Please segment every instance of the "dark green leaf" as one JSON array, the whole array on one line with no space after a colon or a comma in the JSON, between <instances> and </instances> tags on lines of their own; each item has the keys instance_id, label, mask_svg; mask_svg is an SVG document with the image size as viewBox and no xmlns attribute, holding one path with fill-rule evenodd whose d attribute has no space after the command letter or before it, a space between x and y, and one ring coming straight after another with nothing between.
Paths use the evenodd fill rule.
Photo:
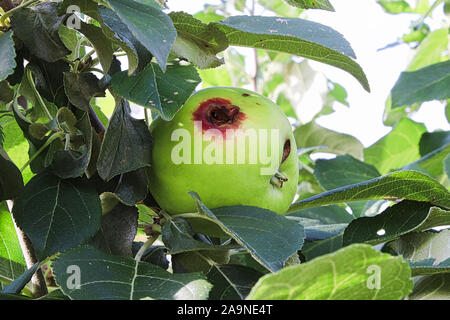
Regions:
<instances>
[{"instance_id":1,"label":"dark green leaf","mask_svg":"<svg viewBox=\"0 0 450 320\"><path fill-rule=\"evenodd\" d=\"M168 15L153 6L138 2L131 2L124 0L105 0L117 14L124 24L125 23L135 38L143 44L156 58L163 71L166 69L166 62L177 34L172 22Z\"/></svg>"},{"instance_id":2,"label":"dark green leaf","mask_svg":"<svg viewBox=\"0 0 450 320\"><path fill-rule=\"evenodd\" d=\"M13 73L16 66L16 60L15 62L16 55L14 47L14 42L12 38L13 31L8 31L0 36L0 81L5 80L9 75Z\"/></svg>"},{"instance_id":3,"label":"dark green leaf","mask_svg":"<svg viewBox=\"0 0 450 320\"><path fill-rule=\"evenodd\" d=\"M233 265L229 264L227 265L217 265L211 269L207 276L208 280L213 286L209 296L209 300L244 300L249 293L251 289L263 274L251 268L239 265Z\"/></svg>"},{"instance_id":4,"label":"dark green leaf","mask_svg":"<svg viewBox=\"0 0 450 320\"><path fill-rule=\"evenodd\" d=\"M92 236L100 227L101 207L100 200L97 193L86 179L74 179L62 180L49 173L42 173L34 177L26 186L20 198L16 200L13 210L14 218L19 227L23 230L30 239L36 252L38 259L43 259L53 254L73 247L83 242Z\"/></svg>"},{"instance_id":5,"label":"dark green leaf","mask_svg":"<svg viewBox=\"0 0 450 320\"><path fill-rule=\"evenodd\" d=\"M223 230L237 241L241 245L249 251L252 256L269 270L274 271L280 270L283 267L286 260L302 247L305 234L303 229L300 225L281 216L271 211L262 208L243 206L224 207L210 210L200 201L195 193L190 193L197 202L200 211L220 226ZM270 246L266 245L270 242Z\"/></svg>"},{"instance_id":6,"label":"dark green leaf","mask_svg":"<svg viewBox=\"0 0 450 320\"><path fill-rule=\"evenodd\" d=\"M388 208L380 214L373 217L364 217L356 219L349 224L344 233L343 244L348 245L354 243L361 243L376 244L392 240L398 238L402 235L414 231L419 231L446 224L450 224L450 212L446 210L446 214L440 212L438 208L432 207L432 205L426 202L418 202L405 200ZM447 221L442 221L439 215L443 214Z\"/></svg>"},{"instance_id":7,"label":"dark green leaf","mask_svg":"<svg viewBox=\"0 0 450 320\"><path fill-rule=\"evenodd\" d=\"M355 54L347 41L343 36L331 28L311 21L292 18L271 17L257 16L233 16L217 23L212 23L219 27L227 36L230 45L235 46L240 46L257 48L289 53L322 62L342 69L353 75L368 92L370 89L367 79L362 69L352 58L355 58Z\"/></svg>"},{"instance_id":8,"label":"dark green leaf","mask_svg":"<svg viewBox=\"0 0 450 320\"><path fill-rule=\"evenodd\" d=\"M181 57L186 59L201 69L214 68L219 66L224 63L223 59L216 57L216 54L226 49L228 45L228 41L226 35L213 24L204 24L199 20L188 14L183 12L174 12L169 14L177 31L177 38L172 48L172 52Z\"/></svg>"},{"instance_id":9,"label":"dark green leaf","mask_svg":"<svg viewBox=\"0 0 450 320\"><path fill-rule=\"evenodd\" d=\"M143 262L137 262L133 259L105 254L90 246L81 246L61 254L52 264L53 271L57 282L64 294L72 299L81 300L129 300L150 298L159 300L186 299L198 300L207 298L211 285L205 280L203 275L197 273L183 274L172 274L154 265ZM81 283L79 288L68 288L68 278L73 274L67 273L67 266L78 266Z\"/></svg>"},{"instance_id":10,"label":"dark green leaf","mask_svg":"<svg viewBox=\"0 0 450 320\"><path fill-rule=\"evenodd\" d=\"M19 278L26 270L25 264L21 264L3 257L0 257L0 291L6 288L8 284L12 283L14 280Z\"/></svg>"},{"instance_id":11,"label":"dark green leaf","mask_svg":"<svg viewBox=\"0 0 450 320\"><path fill-rule=\"evenodd\" d=\"M301 217L311 219L315 219L319 221L323 224L329 224L348 223L352 221L354 217L350 214L342 207L335 205L328 206L323 206L314 208L310 208L289 213L289 216Z\"/></svg>"},{"instance_id":12,"label":"dark green leaf","mask_svg":"<svg viewBox=\"0 0 450 320\"><path fill-rule=\"evenodd\" d=\"M130 114L131 110L128 101L122 100L116 104L115 110L111 118L103 140L97 164L98 174L105 180L109 180L118 175L149 166L151 158L151 137L147 126L143 120L134 119Z\"/></svg>"},{"instance_id":13,"label":"dark green leaf","mask_svg":"<svg viewBox=\"0 0 450 320\"><path fill-rule=\"evenodd\" d=\"M58 16L57 11L58 4L55 2L44 2L30 8L25 7L13 14L11 18L11 24L16 36L21 39L27 48L35 56L48 62L54 62L72 53L65 46L59 36L58 31L59 26L65 18L65 16Z\"/></svg>"},{"instance_id":14,"label":"dark green leaf","mask_svg":"<svg viewBox=\"0 0 450 320\"><path fill-rule=\"evenodd\" d=\"M412 293L408 297L409 300L448 300L450 289L450 274L446 273L447 274L438 274L425 277L421 278L416 282Z\"/></svg>"},{"instance_id":15,"label":"dark green leaf","mask_svg":"<svg viewBox=\"0 0 450 320\"><path fill-rule=\"evenodd\" d=\"M168 65L165 73L155 64L151 63L142 71L132 76L128 76L126 71L117 73L112 77L111 86L115 92L125 98L133 102L158 112L161 117L166 120L171 120L179 109L185 102L193 92L201 80L195 68L191 65L187 66L176 63Z\"/></svg>"},{"instance_id":16,"label":"dark green leaf","mask_svg":"<svg viewBox=\"0 0 450 320\"><path fill-rule=\"evenodd\" d=\"M126 52L128 59L128 73L131 74L137 71L142 71L150 61L152 57L151 53L136 39L126 25L115 12L108 8L100 5L98 12L101 18L102 29L106 36L120 47Z\"/></svg>"},{"instance_id":17,"label":"dark green leaf","mask_svg":"<svg viewBox=\"0 0 450 320\"><path fill-rule=\"evenodd\" d=\"M331 190L315 196L294 203L288 211L290 213L302 209L318 206L338 203L372 199L405 199L419 201L428 201L435 205L450 209L450 196L448 190L435 180L421 173L413 171L399 171L380 177L356 184Z\"/></svg>"},{"instance_id":18,"label":"dark green leaf","mask_svg":"<svg viewBox=\"0 0 450 320\"><path fill-rule=\"evenodd\" d=\"M0 202L4 200L12 199L20 195L23 190L24 186L22 175L20 171L10 159L3 149L0 148Z\"/></svg>"},{"instance_id":19,"label":"dark green leaf","mask_svg":"<svg viewBox=\"0 0 450 320\"><path fill-rule=\"evenodd\" d=\"M37 270L39 269L40 265L39 263L35 263L32 267L28 269L21 275L1 291L1 293L6 294L19 294L30 280Z\"/></svg>"},{"instance_id":20,"label":"dark green leaf","mask_svg":"<svg viewBox=\"0 0 450 320\"><path fill-rule=\"evenodd\" d=\"M402 72L398 80L391 91L392 95L392 106L393 108L405 105L411 105L411 104L434 100L442 100L450 98L450 60L444 62L436 63L418 70L409 72Z\"/></svg>"},{"instance_id":21,"label":"dark green leaf","mask_svg":"<svg viewBox=\"0 0 450 320\"><path fill-rule=\"evenodd\" d=\"M75 106L81 109L81 110L88 111L89 109L90 102L93 97L105 97L105 92L104 88L101 88L98 78L94 74L85 72L81 73L65 72L64 75L64 88L67 96L70 102Z\"/></svg>"},{"instance_id":22,"label":"dark green leaf","mask_svg":"<svg viewBox=\"0 0 450 320\"><path fill-rule=\"evenodd\" d=\"M450 143L450 131L437 131L433 132L425 132L421 137L419 144L420 155L423 156Z\"/></svg>"},{"instance_id":23,"label":"dark green leaf","mask_svg":"<svg viewBox=\"0 0 450 320\"><path fill-rule=\"evenodd\" d=\"M108 254L132 257L132 245L137 232L138 222L137 220L138 214L136 207L130 207L119 203L114 208L114 209L102 216L101 227L95 236L91 239L89 243L98 249Z\"/></svg>"}]
</instances>

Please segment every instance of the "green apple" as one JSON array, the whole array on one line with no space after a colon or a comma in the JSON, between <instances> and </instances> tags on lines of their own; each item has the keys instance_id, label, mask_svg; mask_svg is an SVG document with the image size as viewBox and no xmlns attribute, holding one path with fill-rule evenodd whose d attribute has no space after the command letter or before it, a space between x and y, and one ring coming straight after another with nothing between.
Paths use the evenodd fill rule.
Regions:
<instances>
[{"instance_id":1,"label":"green apple","mask_svg":"<svg viewBox=\"0 0 450 320\"><path fill-rule=\"evenodd\" d=\"M227 87L213 87L198 91L190 97L171 121L165 121L158 117L149 127L153 138L152 163L148 171L150 192L161 208L170 214L196 212L196 202L187 192L195 191L206 206L211 209L219 207L239 205L254 206L271 210L279 214L285 214L293 200L297 190L299 169L298 165L297 148L290 123L281 109L269 99L254 92L239 88Z\"/></svg>"}]
</instances>

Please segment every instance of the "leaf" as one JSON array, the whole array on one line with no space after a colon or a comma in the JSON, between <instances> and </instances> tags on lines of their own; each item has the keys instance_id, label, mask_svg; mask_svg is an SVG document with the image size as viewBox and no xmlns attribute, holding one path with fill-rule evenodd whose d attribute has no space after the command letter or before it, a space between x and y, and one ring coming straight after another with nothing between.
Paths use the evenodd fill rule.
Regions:
<instances>
[{"instance_id":1,"label":"leaf","mask_svg":"<svg viewBox=\"0 0 450 320\"><path fill-rule=\"evenodd\" d=\"M100 22L102 26L102 30L106 36L126 52L128 59L128 74L130 75L136 71L140 71L144 69L147 64L151 61L152 55L133 35L125 23L123 23L117 14L109 8L102 6L98 6L98 13L101 18Z\"/></svg>"},{"instance_id":2,"label":"leaf","mask_svg":"<svg viewBox=\"0 0 450 320\"><path fill-rule=\"evenodd\" d=\"M392 106L393 108L405 105L410 105L416 103L420 103L433 100L442 100L450 98L450 60L438 63L423 68L416 71L402 72L399 78L391 91L392 95Z\"/></svg>"},{"instance_id":3,"label":"leaf","mask_svg":"<svg viewBox=\"0 0 450 320\"><path fill-rule=\"evenodd\" d=\"M91 125L88 114L86 112L77 123L75 127L81 131L83 141L83 145L75 150L59 150L55 152L50 169L52 173L63 179L80 177L84 174L89 164L91 158L92 152L93 134Z\"/></svg>"},{"instance_id":4,"label":"leaf","mask_svg":"<svg viewBox=\"0 0 450 320\"><path fill-rule=\"evenodd\" d=\"M23 193L15 202L13 209L13 214L17 224L30 239L36 252L37 257L41 260L55 253L72 248L90 238L100 227L101 208L99 196L86 179L72 179L62 180L49 173L41 173L32 178L25 188Z\"/></svg>"},{"instance_id":5,"label":"leaf","mask_svg":"<svg viewBox=\"0 0 450 320\"><path fill-rule=\"evenodd\" d=\"M390 169L397 169L420 158L419 149L418 145L422 135L426 130L425 126L421 123L417 123L407 118L404 118L399 122L391 132L364 150L364 158L366 163L371 164L377 168L381 174L385 174L389 172Z\"/></svg>"},{"instance_id":6,"label":"leaf","mask_svg":"<svg viewBox=\"0 0 450 320\"><path fill-rule=\"evenodd\" d=\"M88 24L81 21L79 30L90 42L95 50L102 68L105 73L109 71L113 58L114 51L110 40L102 31L102 29L92 24Z\"/></svg>"},{"instance_id":7,"label":"leaf","mask_svg":"<svg viewBox=\"0 0 450 320\"><path fill-rule=\"evenodd\" d=\"M211 300L244 300L254 285L263 274L251 268L249 268L244 266L228 264L230 265L217 265L211 269L207 276L209 282L213 284L213 287L208 298Z\"/></svg>"},{"instance_id":8,"label":"leaf","mask_svg":"<svg viewBox=\"0 0 450 320\"><path fill-rule=\"evenodd\" d=\"M277 273L262 277L252 289L247 299L251 300L377 300L390 300L401 299L410 293L413 286L410 267L401 258L382 253L367 245L357 244L342 249L332 254L325 255L303 264L285 268Z\"/></svg>"},{"instance_id":9,"label":"leaf","mask_svg":"<svg viewBox=\"0 0 450 320\"><path fill-rule=\"evenodd\" d=\"M321 146L325 146L328 148L321 149L320 152L328 152L340 155L349 154L355 158L361 160L363 159L363 146L360 141L352 136L345 134L343 134L321 127L312 121L295 129L294 134L298 148L305 148Z\"/></svg>"},{"instance_id":10,"label":"leaf","mask_svg":"<svg viewBox=\"0 0 450 320\"><path fill-rule=\"evenodd\" d=\"M266 17L259 16L232 16L220 22L212 22L216 25L225 33L231 46L242 46L284 52L314 60L340 68L352 74L361 84L365 90L370 91L369 84L365 75L361 67L353 59L355 55L347 40L344 39L342 35L331 28L311 21L294 18Z\"/></svg>"},{"instance_id":11,"label":"leaf","mask_svg":"<svg viewBox=\"0 0 450 320\"><path fill-rule=\"evenodd\" d=\"M83 245L62 254L51 264L57 282L64 294L75 300L134 300L146 298L164 300L178 299L187 300L197 300L206 299L211 286L205 279L203 275L197 273L185 274L172 274L154 265L143 262L137 262L133 259L105 254L90 246ZM80 289L68 288L67 284L71 274L66 272L68 267L74 265L79 268L80 282Z\"/></svg>"},{"instance_id":12,"label":"leaf","mask_svg":"<svg viewBox=\"0 0 450 320\"><path fill-rule=\"evenodd\" d=\"M322 159L317 159L314 171L314 175L324 189L329 190L348 185L354 184L375 178L380 175L376 168L356 159L349 155L345 155L343 156L339 156L333 159L328 160Z\"/></svg>"},{"instance_id":13,"label":"leaf","mask_svg":"<svg viewBox=\"0 0 450 320\"><path fill-rule=\"evenodd\" d=\"M382 250L389 253L397 255L402 255L404 259L408 260L412 269L413 276L417 276L445 272L450 272L450 253L448 249L448 245L450 237L450 229L446 229L439 232L432 231L422 232L413 232L406 234L395 240L387 243Z\"/></svg>"},{"instance_id":14,"label":"leaf","mask_svg":"<svg viewBox=\"0 0 450 320\"><path fill-rule=\"evenodd\" d=\"M450 131L437 131L433 132L425 132L421 137L419 144L420 156L424 156L435 150L447 145L450 144Z\"/></svg>"},{"instance_id":15,"label":"leaf","mask_svg":"<svg viewBox=\"0 0 450 320\"><path fill-rule=\"evenodd\" d=\"M214 68L219 66L224 63L223 59L218 58L216 54L226 49L228 45L228 41L226 35L213 24L205 24L191 15L183 12L172 12L169 15L172 20L177 31L177 37L173 46L172 47L172 52L181 57L186 59L201 69Z\"/></svg>"},{"instance_id":16,"label":"leaf","mask_svg":"<svg viewBox=\"0 0 450 320\"><path fill-rule=\"evenodd\" d=\"M305 9L321 9L329 11L335 11L335 10L331 3L327 0L285 0L286 2L295 7L297 7Z\"/></svg>"},{"instance_id":17,"label":"leaf","mask_svg":"<svg viewBox=\"0 0 450 320\"><path fill-rule=\"evenodd\" d=\"M302 255L305 257L306 261L310 261L315 258L337 251L343 247L342 241L343 237L343 231L342 233L326 239L309 242L306 242L304 246L301 251Z\"/></svg>"},{"instance_id":18,"label":"leaf","mask_svg":"<svg viewBox=\"0 0 450 320\"><path fill-rule=\"evenodd\" d=\"M23 190L24 186L22 175L20 171L10 159L3 149L0 148L0 202L4 200L12 199L20 195Z\"/></svg>"},{"instance_id":19,"label":"leaf","mask_svg":"<svg viewBox=\"0 0 450 320\"><path fill-rule=\"evenodd\" d=\"M205 250L229 250L235 247L231 246L225 246L215 245L201 241L195 239L193 230L189 224L185 219L175 217L164 224L162 228L162 240L168 250L168 254L175 254L188 251Z\"/></svg>"},{"instance_id":20,"label":"leaf","mask_svg":"<svg viewBox=\"0 0 450 320\"><path fill-rule=\"evenodd\" d=\"M420 14L427 13L425 12L429 9L428 2L429 1L416 1L417 4L413 9L407 1L401 0L377 0L378 3L382 6L385 11L392 14L405 13L422 13Z\"/></svg>"},{"instance_id":21,"label":"leaf","mask_svg":"<svg viewBox=\"0 0 450 320\"><path fill-rule=\"evenodd\" d=\"M64 74L64 88L67 96L70 102L75 106L80 109L84 111L89 111L90 102L93 97L105 97L105 89L100 87L99 79L92 73L84 72L80 73L66 72Z\"/></svg>"},{"instance_id":22,"label":"leaf","mask_svg":"<svg viewBox=\"0 0 450 320\"><path fill-rule=\"evenodd\" d=\"M7 32L0 35L0 81L5 80L9 75L13 73L16 66L16 60L15 62L16 55L14 47L14 42L12 38L13 33L11 30Z\"/></svg>"},{"instance_id":23,"label":"leaf","mask_svg":"<svg viewBox=\"0 0 450 320\"><path fill-rule=\"evenodd\" d=\"M11 265L14 263L25 265L24 259L19 242L15 228L11 215L5 201L0 202L0 242L0 256L11 262L7 265ZM14 275L14 272L11 273Z\"/></svg>"},{"instance_id":24,"label":"leaf","mask_svg":"<svg viewBox=\"0 0 450 320\"><path fill-rule=\"evenodd\" d=\"M30 8L25 7L14 13L11 17L11 25L15 34L24 44L31 53L39 58L49 62L54 62L72 53L65 46L59 35L58 30L59 26L65 18L65 16L58 16L57 11L58 4L54 2L44 2Z\"/></svg>"},{"instance_id":25,"label":"leaf","mask_svg":"<svg viewBox=\"0 0 450 320\"><path fill-rule=\"evenodd\" d=\"M156 58L163 71L166 71L166 62L173 44L177 35L176 31L169 16L160 10L153 6L138 2L131 2L124 0L105 0L117 14L124 24L126 24L134 37L144 45Z\"/></svg>"},{"instance_id":26,"label":"leaf","mask_svg":"<svg viewBox=\"0 0 450 320\"><path fill-rule=\"evenodd\" d=\"M191 196L196 200L200 211L216 223L228 234L242 246L247 249L252 256L269 270L274 272L281 269L288 258L298 251L302 247L305 234L303 229L300 225L281 216L271 211L257 207L239 206L225 207L209 210L200 200L197 194L190 192ZM266 245L270 242L270 246Z\"/></svg>"},{"instance_id":27,"label":"leaf","mask_svg":"<svg viewBox=\"0 0 450 320\"><path fill-rule=\"evenodd\" d=\"M442 53L447 50L448 42L448 28L442 28L433 31L428 34L426 38L422 41L418 47L414 56L405 71L415 71L419 69L442 61Z\"/></svg>"},{"instance_id":28,"label":"leaf","mask_svg":"<svg viewBox=\"0 0 450 320\"><path fill-rule=\"evenodd\" d=\"M9 284L13 282L14 280L19 278L26 270L26 269L25 265L8 259L3 257L0 257L0 290L3 290Z\"/></svg>"},{"instance_id":29,"label":"leaf","mask_svg":"<svg viewBox=\"0 0 450 320\"><path fill-rule=\"evenodd\" d=\"M11 283L1 291L1 293L6 294L19 294L30 280L31 280L32 277L40 267L40 263L38 262L28 269Z\"/></svg>"},{"instance_id":30,"label":"leaf","mask_svg":"<svg viewBox=\"0 0 450 320\"><path fill-rule=\"evenodd\" d=\"M418 280L415 284L413 292L409 295L408 300L448 300L450 289L450 274L438 274L425 277Z\"/></svg>"},{"instance_id":31,"label":"leaf","mask_svg":"<svg viewBox=\"0 0 450 320\"><path fill-rule=\"evenodd\" d=\"M105 253L120 256L132 256L132 244L137 232L138 222L137 218L138 214L136 207L130 207L119 203L109 212L103 215L102 216L101 225L100 229L88 243Z\"/></svg>"},{"instance_id":32,"label":"leaf","mask_svg":"<svg viewBox=\"0 0 450 320\"><path fill-rule=\"evenodd\" d=\"M354 243L365 243L374 245L380 243L392 240L398 238L402 235L414 231L420 231L446 224L450 224L450 211L444 211L442 214L439 209L426 202L418 202L405 200L388 208L380 214L373 217L364 217L353 220L345 230L343 241L344 246ZM438 215L444 214L444 222Z\"/></svg>"},{"instance_id":33,"label":"leaf","mask_svg":"<svg viewBox=\"0 0 450 320\"><path fill-rule=\"evenodd\" d=\"M410 200L431 202L432 204L446 208L450 208L450 200L449 193L446 188L433 179L421 173L414 171L400 171L352 185L331 190L294 203L287 212L290 213L298 210L312 207L345 202L373 199L406 199Z\"/></svg>"},{"instance_id":34,"label":"leaf","mask_svg":"<svg viewBox=\"0 0 450 320\"><path fill-rule=\"evenodd\" d=\"M426 174L433 176L438 179L444 174L444 170L443 163L446 157L450 152L450 142L448 144L433 151L424 156L418 160L402 168L404 170L414 170L421 171Z\"/></svg>"},{"instance_id":35,"label":"leaf","mask_svg":"<svg viewBox=\"0 0 450 320\"><path fill-rule=\"evenodd\" d=\"M143 120L138 120L131 117L130 112L131 112L129 104L125 99L117 103L113 114L108 125L101 147L97 163L97 169L100 176L107 181L118 175L136 170L150 165L151 157L151 146L152 140L147 126Z\"/></svg>"},{"instance_id":36,"label":"leaf","mask_svg":"<svg viewBox=\"0 0 450 320\"><path fill-rule=\"evenodd\" d=\"M193 92L201 80L194 66L186 66L176 63L168 65L165 73L155 64L151 63L142 71L132 76L128 76L126 71L116 73L112 78L111 83L112 88L116 93L133 102L156 111L165 120L171 120Z\"/></svg>"},{"instance_id":37,"label":"leaf","mask_svg":"<svg viewBox=\"0 0 450 320\"><path fill-rule=\"evenodd\" d=\"M347 212L344 208L337 205L331 205L329 206L323 206L314 208L310 208L289 213L288 217L289 216L301 217L311 219L315 219L319 221L323 224L329 224L348 223L353 220L353 216Z\"/></svg>"}]
</instances>

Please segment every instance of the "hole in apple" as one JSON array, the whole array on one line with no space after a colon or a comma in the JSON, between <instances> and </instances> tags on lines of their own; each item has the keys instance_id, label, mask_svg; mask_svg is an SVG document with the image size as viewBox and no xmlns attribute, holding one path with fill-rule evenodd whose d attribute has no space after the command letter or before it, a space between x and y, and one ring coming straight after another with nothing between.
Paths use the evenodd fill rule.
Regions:
<instances>
[{"instance_id":1,"label":"hole in apple","mask_svg":"<svg viewBox=\"0 0 450 320\"><path fill-rule=\"evenodd\" d=\"M239 107L229 104L222 104L220 105L210 105L208 113L208 118L210 122L216 126L219 126L227 124L232 124L236 122L240 109Z\"/></svg>"},{"instance_id":2,"label":"hole in apple","mask_svg":"<svg viewBox=\"0 0 450 320\"><path fill-rule=\"evenodd\" d=\"M283 148L283 153L281 163L282 163L287 159L290 154L291 150L291 146L290 141L289 139L285 141Z\"/></svg>"}]
</instances>

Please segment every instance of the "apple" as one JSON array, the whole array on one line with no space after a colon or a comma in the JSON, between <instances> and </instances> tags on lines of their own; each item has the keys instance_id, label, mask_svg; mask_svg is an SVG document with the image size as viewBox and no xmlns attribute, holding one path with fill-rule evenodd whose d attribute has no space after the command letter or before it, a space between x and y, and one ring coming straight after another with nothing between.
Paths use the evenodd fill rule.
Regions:
<instances>
[{"instance_id":1,"label":"apple","mask_svg":"<svg viewBox=\"0 0 450 320\"><path fill-rule=\"evenodd\" d=\"M194 190L206 206L211 209L227 206L241 205L252 206L268 209L279 214L285 214L294 199L297 189L299 170L296 144L290 123L280 107L266 97L245 89L230 87L211 87L196 92L186 102L171 121L164 121L159 117L152 122L150 130L153 137L152 162L148 170L150 192L156 201L163 210L172 215L197 211L195 200L187 193Z\"/></svg>"}]
</instances>

